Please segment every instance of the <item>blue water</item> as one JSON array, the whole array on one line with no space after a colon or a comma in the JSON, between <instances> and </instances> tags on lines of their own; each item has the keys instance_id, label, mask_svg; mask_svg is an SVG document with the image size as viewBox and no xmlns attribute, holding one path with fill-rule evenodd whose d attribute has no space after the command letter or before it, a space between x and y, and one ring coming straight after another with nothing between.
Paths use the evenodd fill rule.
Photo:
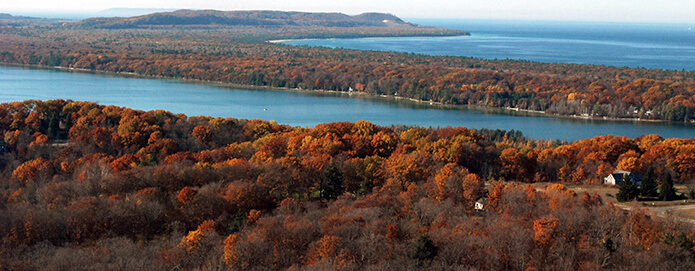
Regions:
<instances>
[{"instance_id":1,"label":"blue water","mask_svg":"<svg viewBox=\"0 0 695 271\"><path fill-rule=\"evenodd\" d=\"M353 49L407 52L435 55L461 56L488 59L516 59L550 63L596 64L620 67L636 67L677 70L695 70L695 24L603 23L573 22L546 22L483 20L458 20L412 19L408 21L423 25L465 30L470 32L471 36L463 37L419 38L338 39L289 41L285 44L349 48Z\"/></svg>"},{"instance_id":2,"label":"blue water","mask_svg":"<svg viewBox=\"0 0 695 271\"><path fill-rule=\"evenodd\" d=\"M101 74L66 72L0 66L0 102L21 101L31 99L45 100L54 99L67 99L98 102L102 104L123 106L143 110L161 109L190 116L203 115L209 116L272 120L293 126L312 127L320 123L346 121L368 120L380 125L414 125L426 127L462 126L470 128L480 128L518 130L533 138L556 139L570 141L609 134L635 137L646 134L659 134L664 137L692 138L695 134L695 125L681 124L600 121L545 117L528 117L475 110L443 109L432 105L376 98L361 98L347 95L241 89L189 83L173 80L130 78Z\"/></svg>"}]
</instances>

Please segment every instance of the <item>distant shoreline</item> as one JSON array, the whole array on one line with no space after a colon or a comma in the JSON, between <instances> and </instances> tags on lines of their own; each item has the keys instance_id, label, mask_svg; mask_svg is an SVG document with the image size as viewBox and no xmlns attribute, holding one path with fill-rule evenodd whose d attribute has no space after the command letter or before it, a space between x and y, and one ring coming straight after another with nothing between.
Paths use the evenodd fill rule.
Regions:
<instances>
[{"instance_id":1,"label":"distant shoreline","mask_svg":"<svg viewBox=\"0 0 695 271\"><path fill-rule=\"evenodd\" d=\"M262 86L239 84L217 81L211 81L194 79L144 75L132 72L115 72L56 66L29 65L9 63L0 63L1 66L11 67L30 68L45 70L56 70L66 72L72 72L110 75L122 77L148 79L160 79L181 81L187 83L207 85L230 88L235 88L257 90L280 91L307 93L320 93L344 96L358 96L377 99L402 101L445 109L464 109L482 111L493 111L497 113L510 114L515 115L519 114L523 117L531 115L570 119L600 121L636 122L653 123L673 123L667 120L632 118L617 118L604 116L600 117L573 115L560 115L543 111L505 107L493 107L481 105L469 104L449 104L399 96L373 94L361 91L340 91L320 89L308 90L310 89L280 87ZM692 122L685 124L692 124Z\"/></svg>"},{"instance_id":2,"label":"distant shoreline","mask_svg":"<svg viewBox=\"0 0 695 271\"><path fill-rule=\"evenodd\" d=\"M388 36L366 37L356 37L334 38L307 38L291 39L287 39L269 40L265 43L281 43L291 41L301 41L324 40L333 40L356 39L375 39L398 38L432 38L455 37L469 37L472 35L468 34L469 35L443 35L421 36Z\"/></svg>"},{"instance_id":3,"label":"distant shoreline","mask_svg":"<svg viewBox=\"0 0 695 271\"><path fill-rule=\"evenodd\" d=\"M624 118L610 117L604 116L598 117L578 115L561 115L552 113L548 113L544 111L507 107L499 109L503 109L507 111L518 112L524 112L531 113L553 117L562 118L582 119L589 120L596 120L600 121L603 120L610 121L633 122L637 121L640 122L663 123L668 123L671 121L655 119L631 118ZM499 108L497 107L488 107L491 108Z\"/></svg>"}]
</instances>

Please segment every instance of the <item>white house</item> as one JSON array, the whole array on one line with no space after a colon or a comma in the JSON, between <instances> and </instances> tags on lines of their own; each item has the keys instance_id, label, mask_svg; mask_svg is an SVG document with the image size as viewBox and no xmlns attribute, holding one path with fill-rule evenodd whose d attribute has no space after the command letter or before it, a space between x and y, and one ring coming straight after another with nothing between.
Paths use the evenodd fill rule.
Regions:
<instances>
[{"instance_id":1,"label":"white house","mask_svg":"<svg viewBox=\"0 0 695 271\"><path fill-rule=\"evenodd\" d=\"M604 178L604 184L613 185L618 185L622 182L623 178L623 175L627 174L629 179L633 182L632 183L639 186L642 182L642 173L635 173L627 171L621 170L615 170L613 173Z\"/></svg>"},{"instance_id":2,"label":"white house","mask_svg":"<svg viewBox=\"0 0 695 271\"><path fill-rule=\"evenodd\" d=\"M488 199L486 198L482 198L477 201L476 201L474 206L474 210L479 211L484 211L484 208L487 203Z\"/></svg>"}]
</instances>

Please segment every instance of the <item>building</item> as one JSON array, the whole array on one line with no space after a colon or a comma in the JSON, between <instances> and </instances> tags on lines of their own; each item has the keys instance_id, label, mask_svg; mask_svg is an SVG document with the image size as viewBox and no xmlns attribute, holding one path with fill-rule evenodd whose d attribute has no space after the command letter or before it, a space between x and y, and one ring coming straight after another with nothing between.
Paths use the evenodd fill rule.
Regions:
<instances>
[{"instance_id":1,"label":"building","mask_svg":"<svg viewBox=\"0 0 695 271\"><path fill-rule=\"evenodd\" d=\"M474 210L479 211L484 211L484 208L488 201L488 199L486 198L482 198L477 201L476 201L474 206Z\"/></svg>"},{"instance_id":2,"label":"building","mask_svg":"<svg viewBox=\"0 0 695 271\"><path fill-rule=\"evenodd\" d=\"M643 177L642 173L625 171L621 170L615 170L613 173L604 178L604 184L613 185L618 185L621 183L623 179L623 175L627 174L629 179L631 180L633 184L637 185L641 185Z\"/></svg>"}]
</instances>

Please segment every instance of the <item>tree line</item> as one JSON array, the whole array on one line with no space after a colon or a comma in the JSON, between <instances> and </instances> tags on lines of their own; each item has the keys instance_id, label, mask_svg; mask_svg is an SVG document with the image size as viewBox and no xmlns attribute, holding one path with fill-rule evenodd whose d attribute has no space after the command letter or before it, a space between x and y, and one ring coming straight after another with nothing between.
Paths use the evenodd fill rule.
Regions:
<instances>
[{"instance_id":1,"label":"tree line","mask_svg":"<svg viewBox=\"0 0 695 271\"><path fill-rule=\"evenodd\" d=\"M55 100L14 102L0 105L1 148L0 165L0 268L15 270L111 269L301 269L382 270L470 268L519 270L536 269L687 269L695 267L693 226L658 217L644 209L627 213L597 195L575 192L560 183L596 184L616 168L636 172L649 169L655 180L671 176L678 183L694 180L695 139L664 139L654 135L633 138L606 136L566 143L528 139L517 132L457 128L383 127L364 121L320 124L313 128L291 127L268 121L188 116L157 110L148 112L87 102ZM476 200L487 198L483 212L473 210ZM543 190L529 184L535 182L551 182Z\"/></svg>"}]
</instances>

